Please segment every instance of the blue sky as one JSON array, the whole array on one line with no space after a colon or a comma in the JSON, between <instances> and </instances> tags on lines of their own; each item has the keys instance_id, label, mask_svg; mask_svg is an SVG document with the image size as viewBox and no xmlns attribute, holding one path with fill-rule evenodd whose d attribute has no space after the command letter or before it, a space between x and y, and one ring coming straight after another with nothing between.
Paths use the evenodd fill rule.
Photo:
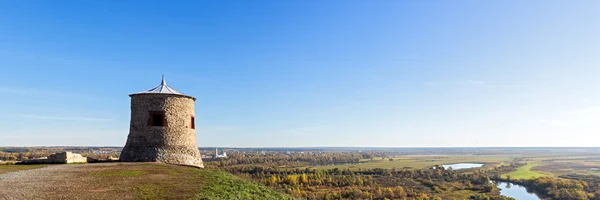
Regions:
<instances>
[{"instance_id":1,"label":"blue sky","mask_svg":"<svg viewBox=\"0 0 600 200\"><path fill-rule=\"evenodd\" d=\"M169 85L196 98L198 146L268 147L319 146L452 147L461 146L598 146L600 126L600 17L597 11L599 1L212 1L6 1L0 3L0 67L3 75L0 81L0 146L67 145L124 145L129 127L129 94L149 89L159 84L161 75L165 74Z\"/></svg>"}]
</instances>

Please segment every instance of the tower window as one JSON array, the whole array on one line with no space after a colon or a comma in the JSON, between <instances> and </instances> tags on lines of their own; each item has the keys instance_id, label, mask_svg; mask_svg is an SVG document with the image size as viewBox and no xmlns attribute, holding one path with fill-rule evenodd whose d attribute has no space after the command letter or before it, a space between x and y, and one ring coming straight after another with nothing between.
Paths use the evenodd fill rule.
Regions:
<instances>
[{"instance_id":1,"label":"tower window","mask_svg":"<svg viewBox=\"0 0 600 200\"><path fill-rule=\"evenodd\" d=\"M161 111L150 111L149 115L148 124L150 126L165 126L167 125L165 115L165 113Z\"/></svg>"},{"instance_id":2,"label":"tower window","mask_svg":"<svg viewBox=\"0 0 600 200\"><path fill-rule=\"evenodd\" d=\"M191 116L191 127L190 125L191 129L195 129L195 117L193 116Z\"/></svg>"}]
</instances>

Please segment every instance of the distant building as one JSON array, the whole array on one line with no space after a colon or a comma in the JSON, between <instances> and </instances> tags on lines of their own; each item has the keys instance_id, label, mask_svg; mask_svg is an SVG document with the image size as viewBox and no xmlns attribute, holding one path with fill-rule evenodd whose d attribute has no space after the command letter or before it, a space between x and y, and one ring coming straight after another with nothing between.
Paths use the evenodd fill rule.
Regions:
<instances>
[{"instance_id":1,"label":"distant building","mask_svg":"<svg viewBox=\"0 0 600 200\"><path fill-rule=\"evenodd\" d=\"M226 152L225 151L221 151L220 155L217 148L215 150L215 158L227 158Z\"/></svg>"}]
</instances>

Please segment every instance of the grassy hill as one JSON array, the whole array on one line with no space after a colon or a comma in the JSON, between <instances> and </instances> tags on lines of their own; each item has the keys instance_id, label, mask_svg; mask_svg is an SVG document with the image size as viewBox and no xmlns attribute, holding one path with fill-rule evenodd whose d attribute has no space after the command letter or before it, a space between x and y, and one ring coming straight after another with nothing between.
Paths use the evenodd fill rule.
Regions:
<instances>
[{"instance_id":1,"label":"grassy hill","mask_svg":"<svg viewBox=\"0 0 600 200\"><path fill-rule=\"evenodd\" d=\"M289 195L274 191L262 185L244 180L226 172L209 169L199 169L190 167L151 163L105 163L103 164L54 165L37 169L20 171L16 177L13 172L10 179L6 179L5 185L0 184L0 187L12 187L16 192L10 193L13 189L4 191L9 191L4 197L18 195L16 189L32 198L57 199L262 199L293 199ZM5 172L18 170L19 168L28 169L33 167L29 165L3 166ZM35 184L17 185L34 179L38 180ZM0 178L5 175L9 173L0 174ZM0 200L3 195L0 191ZM8 183L13 179L13 183Z\"/></svg>"}]
</instances>

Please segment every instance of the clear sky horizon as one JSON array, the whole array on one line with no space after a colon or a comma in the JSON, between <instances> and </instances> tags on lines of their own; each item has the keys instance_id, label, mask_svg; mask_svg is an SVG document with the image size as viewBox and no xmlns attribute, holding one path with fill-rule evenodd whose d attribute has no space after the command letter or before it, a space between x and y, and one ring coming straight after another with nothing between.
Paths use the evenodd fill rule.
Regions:
<instances>
[{"instance_id":1,"label":"clear sky horizon","mask_svg":"<svg viewBox=\"0 0 600 200\"><path fill-rule=\"evenodd\" d=\"M158 85L164 73L170 86L195 98L198 146L262 147L360 146L395 147L599 146L600 136L600 22L600 1L457 1L142 1L0 1L0 64L2 75L0 82L0 146L121 146L125 144L129 129L130 101L129 94L149 89Z\"/></svg>"}]
</instances>

